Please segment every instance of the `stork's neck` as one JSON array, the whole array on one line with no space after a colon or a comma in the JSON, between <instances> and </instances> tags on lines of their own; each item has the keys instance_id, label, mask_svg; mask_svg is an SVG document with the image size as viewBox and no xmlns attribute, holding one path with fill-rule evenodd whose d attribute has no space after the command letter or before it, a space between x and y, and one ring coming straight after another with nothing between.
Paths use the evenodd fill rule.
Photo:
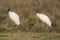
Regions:
<instances>
[{"instance_id":1,"label":"stork's neck","mask_svg":"<svg viewBox=\"0 0 60 40\"><path fill-rule=\"evenodd\" d=\"M13 11L8 11L11 12Z\"/></svg>"},{"instance_id":2,"label":"stork's neck","mask_svg":"<svg viewBox=\"0 0 60 40\"><path fill-rule=\"evenodd\" d=\"M8 12L11 13L11 11Z\"/></svg>"},{"instance_id":3,"label":"stork's neck","mask_svg":"<svg viewBox=\"0 0 60 40\"><path fill-rule=\"evenodd\" d=\"M39 14L41 13L37 13L37 15Z\"/></svg>"}]
</instances>

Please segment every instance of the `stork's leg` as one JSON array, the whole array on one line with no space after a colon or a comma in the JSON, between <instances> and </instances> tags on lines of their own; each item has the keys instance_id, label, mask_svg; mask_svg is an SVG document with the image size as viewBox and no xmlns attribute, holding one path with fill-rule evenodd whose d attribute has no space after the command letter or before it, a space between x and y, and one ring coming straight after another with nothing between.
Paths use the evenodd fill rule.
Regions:
<instances>
[{"instance_id":1,"label":"stork's leg","mask_svg":"<svg viewBox=\"0 0 60 40\"><path fill-rule=\"evenodd\" d=\"M50 32L51 31L51 27L47 25L47 32Z\"/></svg>"},{"instance_id":2,"label":"stork's leg","mask_svg":"<svg viewBox=\"0 0 60 40\"><path fill-rule=\"evenodd\" d=\"M42 21L43 25L42 23L44 32L49 32L49 29L48 25L47 25L43 22Z\"/></svg>"},{"instance_id":3,"label":"stork's leg","mask_svg":"<svg viewBox=\"0 0 60 40\"><path fill-rule=\"evenodd\" d=\"M47 32L49 32L49 26L47 24Z\"/></svg>"},{"instance_id":4,"label":"stork's leg","mask_svg":"<svg viewBox=\"0 0 60 40\"><path fill-rule=\"evenodd\" d=\"M49 26L46 24L45 23L46 28L46 32L49 32Z\"/></svg>"},{"instance_id":5,"label":"stork's leg","mask_svg":"<svg viewBox=\"0 0 60 40\"><path fill-rule=\"evenodd\" d=\"M47 32L47 27L46 27L44 22L43 21L41 26L43 31L43 32Z\"/></svg>"},{"instance_id":6,"label":"stork's leg","mask_svg":"<svg viewBox=\"0 0 60 40\"><path fill-rule=\"evenodd\" d=\"M10 25L9 30L12 30L13 31L17 29L17 25L15 23L11 23L11 27Z\"/></svg>"},{"instance_id":7,"label":"stork's leg","mask_svg":"<svg viewBox=\"0 0 60 40\"><path fill-rule=\"evenodd\" d=\"M14 30L18 29L17 28L17 25L13 23L12 28Z\"/></svg>"}]
</instances>

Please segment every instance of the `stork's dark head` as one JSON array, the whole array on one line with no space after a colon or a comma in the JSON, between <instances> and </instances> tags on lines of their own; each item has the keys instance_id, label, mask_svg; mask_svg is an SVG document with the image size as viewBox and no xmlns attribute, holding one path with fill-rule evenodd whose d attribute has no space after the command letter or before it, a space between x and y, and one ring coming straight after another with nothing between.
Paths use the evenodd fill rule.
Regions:
<instances>
[{"instance_id":1,"label":"stork's dark head","mask_svg":"<svg viewBox=\"0 0 60 40\"><path fill-rule=\"evenodd\" d=\"M8 11L9 13L10 9L9 7L7 11Z\"/></svg>"},{"instance_id":2,"label":"stork's dark head","mask_svg":"<svg viewBox=\"0 0 60 40\"><path fill-rule=\"evenodd\" d=\"M40 9L36 8L38 9L35 9L36 14L37 13L40 13Z\"/></svg>"}]
</instances>

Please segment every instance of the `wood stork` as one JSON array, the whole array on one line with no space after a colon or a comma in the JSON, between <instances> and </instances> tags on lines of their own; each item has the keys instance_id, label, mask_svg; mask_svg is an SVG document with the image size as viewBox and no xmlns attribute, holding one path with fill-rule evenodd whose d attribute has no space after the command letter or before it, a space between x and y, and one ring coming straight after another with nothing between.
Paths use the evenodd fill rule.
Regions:
<instances>
[{"instance_id":1,"label":"wood stork","mask_svg":"<svg viewBox=\"0 0 60 40\"><path fill-rule=\"evenodd\" d=\"M50 27L52 26L51 22L48 16L44 14L40 13L41 14L38 13L36 14L39 19L45 23Z\"/></svg>"},{"instance_id":2,"label":"wood stork","mask_svg":"<svg viewBox=\"0 0 60 40\"><path fill-rule=\"evenodd\" d=\"M19 16L14 12L10 11L10 8L8 8L8 14L10 18L15 24L19 26L20 22Z\"/></svg>"}]
</instances>

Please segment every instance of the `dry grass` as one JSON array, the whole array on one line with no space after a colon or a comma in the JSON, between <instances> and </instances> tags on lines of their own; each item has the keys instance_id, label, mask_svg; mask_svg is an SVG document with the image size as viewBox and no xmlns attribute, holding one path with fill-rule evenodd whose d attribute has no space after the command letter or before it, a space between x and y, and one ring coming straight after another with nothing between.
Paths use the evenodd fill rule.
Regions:
<instances>
[{"instance_id":1,"label":"dry grass","mask_svg":"<svg viewBox=\"0 0 60 40\"><path fill-rule=\"evenodd\" d=\"M25 32L16 32L18 33L14 32L13 33L9 32L10 33L0 33L0 40L60 40L60 34L58 33L37 33Z\"/></svg>"}]
</instances>

